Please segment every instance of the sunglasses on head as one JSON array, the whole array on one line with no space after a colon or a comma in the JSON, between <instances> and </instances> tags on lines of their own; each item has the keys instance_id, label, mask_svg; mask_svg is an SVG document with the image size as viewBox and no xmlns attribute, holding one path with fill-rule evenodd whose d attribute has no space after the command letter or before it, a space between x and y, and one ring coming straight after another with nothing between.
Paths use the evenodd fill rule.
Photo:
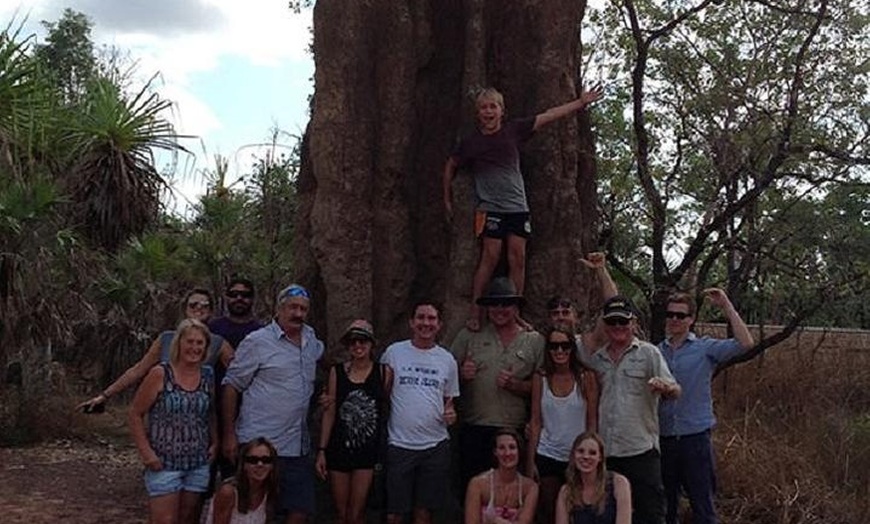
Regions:
<instances>
[{"instance_id":1,"label":"sunglasses on head","mask_svg":"<svg viewBox=\"0 0 870 524\"><path fill-rule=\"evenodd\" d=\"M308 291L303 287L297 284L293 284L284 290L278 300L283 299L297 297L305 298L310 300L310 295Z\"/></svg>"},{"instance_id":2,"label":"sunglasses on head","mask_svg":"<svg viewBox=\"0 0 870 524\"><path fill-rule=\"evenodd\" d=\"M548 341L546 344L547 349L551 351L556 351L569 352L574 349L574 344L570 341L566 341L554 342Z\"/></svg>"},{"instance_id":3,"label":"sunglasses on head","mask_svg":"<svg viewBox=\"0 0 870 524\"><path fill-rule=\"evenodd\" d=\"M208 301L190 301L186 304L188 308L197 309L201 309L210 308L210 302Z\"/></svg>"},{"instance_id":4,"label":"sunglasses on head","mask_svg":"<svg viewBox=\"0 0 870 524\"><path fill-rule=\"evenodd\" d=\"M243 459L246 464L250 464L254 465L258 464L271 465L274 461L274 457L267 455L265 456L249 455Z\"/></svg>"},{"instance_id":5,"label":"sunglasses on head","mask_svg":"<svg viewBox=\"0 0 870 524\"><path fill-rule=\"evenodd\" d=\"M683 320L688 317L691 316L687 313L674 311L667 311L666 313L666 317L670 319L676 319Z\"/></svg>"},{"instance_id":6,"label":"sunglasses on head","mask_svg":"<svg viewBox=\"0 0 870 524\"><path fill-rule=\"evenodd\" d=\"M231 290L226 292L226 296L232 299L243 298L248 299L253 298L253 292L251 291L235 290Z\"/></svg>"},{"instance_id":7,"label":"sunglasses on head","mask_svg":"<svg viewBox=\"0 0 870 524\"><path fill-rule=\"evenodd\" d=\"M603 320L606 325L611 326L625 326L629 324L631 319L623 317L610 317Z\"/></svg>"}]
</instances>

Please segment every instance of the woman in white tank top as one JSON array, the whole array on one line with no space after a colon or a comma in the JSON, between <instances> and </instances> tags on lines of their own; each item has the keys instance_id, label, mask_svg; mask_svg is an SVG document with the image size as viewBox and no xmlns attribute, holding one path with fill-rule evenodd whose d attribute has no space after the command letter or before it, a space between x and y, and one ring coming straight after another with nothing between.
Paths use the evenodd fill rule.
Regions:
<instances>
[{"instance_id":1,"label":"woman in white tank top","mask_svg":"<svg viewBox=\"0 0 870 524\"><path fill-rule=\"evenodd\" d=\"M598 386L595 374L580 363L575 335L563 327L552 327L545 332L546 347L543 373L534 375L532 381L530 435L527 457L527 472L540 483L540 499L539 506L540 522L551 524L554 520L555 503L567 469L572 444L575 438L586 431L597 431L598 395Z\"/></svg>"},{"instance_id":2,"label":"woman in white tank top","mask_svg":"<svg viewBox=\"0 0 870 524\"><path fill-rule=\"evenodd\" d=\"M214 496L208 503L205 524L266 524L272 512L271 505L276 499L278 480L277 463L277 451L271 443L264 438L258 438L244 445L239 452L239 462L236 475L225 481L216 491Z\"/></svg>"}]
</instances>

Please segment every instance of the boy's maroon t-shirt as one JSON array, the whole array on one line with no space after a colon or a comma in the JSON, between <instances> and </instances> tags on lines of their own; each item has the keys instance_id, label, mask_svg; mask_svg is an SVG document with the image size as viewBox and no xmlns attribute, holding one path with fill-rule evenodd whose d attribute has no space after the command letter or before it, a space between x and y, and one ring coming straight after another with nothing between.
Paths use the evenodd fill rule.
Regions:
<instances>
[{"instance_id":1,"label":"boy's maroon t-shirt","mask_svg":"<svg viewBox=\"0 0 870 524\"><path fill-rule=\"evenodd\" d=\"M452 155L459 168L469 170L474 177L475 189L478 210L503 213L525 213L529 211L520 167L519 146L533 135L535 116L509 121L503 124L500 130L489 136L477 131L460 141Z\"/></svg>"}]
</instances>

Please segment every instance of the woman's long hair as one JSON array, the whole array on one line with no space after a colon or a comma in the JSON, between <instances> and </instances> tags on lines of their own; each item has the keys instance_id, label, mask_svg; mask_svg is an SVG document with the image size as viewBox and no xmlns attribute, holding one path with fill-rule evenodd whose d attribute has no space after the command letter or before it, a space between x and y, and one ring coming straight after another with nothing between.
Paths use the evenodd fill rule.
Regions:
<instances>
[{"instance_id":1,"label":"woman's long hair","mask_svg":"<svg viewBox=\"0 0 870 524\"><path fill-rule=\"evenodd\" d=\"M568 342L572 344L572 348L569 354L568 366L575 379L579 379L581 372L584 368L579 359L576 338L575 334L567 328L558 325L548 327L544 332L545 347L550 342L550 338L553 333L561 333L567 337ZM551 376L555 371L555 364L552 359L550 351L545 348L544 357L543 369L546 376Z\"/></svg>"},{"instance_id":2,"label":"woman's long hair","mask_svg":"<svg viewBox=\"0 0 870 524\"><path fill-rule=\"evenodd\" d=\"M276 503L278 490L277 451L270 441L262 437L259 437L243 445L239 452L236 474L234 478L237 491L237 508L239 513L244 514L255 508L251 508L250 478L245 474L244 465L244 459L253 448L259 446L264 446L269 450L269 454L273 461L271 470L265 481L265 489L267 500L270 505Z\"/></svg>"},{"instance_id":3,"label":"woman's long hair","mask_svg":"<svg viewBox=\"0 0 870 524\"><path fill-rule=\"evenodd\" d=\"M584 440L592 440L597 443L601 459L596 470L595 482L595 497L592 505L597 506L597 513L602 515L606 506L606 488L607 474L605 466L605 453L603 439L595 431L586 431L578 436L574 441L571 447L571 453L569 457L569 464L566 471L566 483L568 490L566 504L569 514L573 507L583 505L582 493L584 488L582 476L576 466L574 457L575 451Z\"/></svg>"}]
</instances>

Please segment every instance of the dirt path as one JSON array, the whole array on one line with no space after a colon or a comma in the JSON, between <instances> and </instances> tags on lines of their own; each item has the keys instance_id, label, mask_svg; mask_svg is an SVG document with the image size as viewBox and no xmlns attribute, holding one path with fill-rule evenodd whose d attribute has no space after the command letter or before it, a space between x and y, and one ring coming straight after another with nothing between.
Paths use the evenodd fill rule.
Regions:
<instances>
[{"instance_id":1,"label":"dirt path","mask_svg":"<svg viewBox=\"0 0 870 524\"><path fill-rule=\"evenodd\" d=\"M139 471L138 457L133 447L120 447L109 442L77 442L65 440L32 447L0 449L0 521L8 524L15 523L30 524L63 522L75 524L96 523L135 523L146 522L146 499Z\"/></svg>"},{"instance_id":2,"label":"dirt path","mask_svg":"<svg viewBox=\"0 0 870 524\"><path fill-rule=\"evenodd\" d=\"M125 433L122 422L118 416L104 415L85 422L86 430L80 438L51 441L34 446L9 448L0 448L0 522L7 524L38 524L63 522L73 524L143 523L147 521L146 497L141 478L141 467L134 447Z\"/></svg>"}]
</instances>

